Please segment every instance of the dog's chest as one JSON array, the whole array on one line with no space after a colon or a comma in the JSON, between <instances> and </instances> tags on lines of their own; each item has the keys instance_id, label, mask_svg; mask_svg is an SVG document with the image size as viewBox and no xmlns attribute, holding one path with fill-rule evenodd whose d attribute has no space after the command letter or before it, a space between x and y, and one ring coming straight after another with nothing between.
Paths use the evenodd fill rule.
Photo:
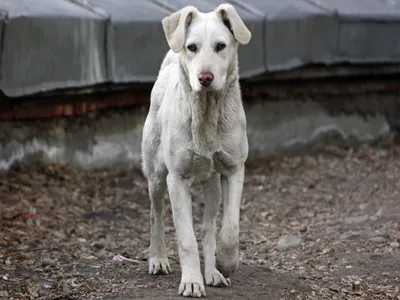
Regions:
<instances>
[{"instance_id":1,"label":"dog's chest","mask_svg":"<svg viewBox=\"0 0 400 300\"><path fill-rule=\"evenodd\" d=\"M204 99L197 99L192 103L191 110L191 119L190 123L192 148L198 155L206 156L215 151L218 147L218 131L220 112L220 107L219 103L215 97L211 96Z\"/></svg>"},{"instance_id":2,"label":"dog's chest","mask_svg":"<svg viewBox=\"0 0 400 300\"><path fill-rule=\"evenodd\" d=\"M236 164L224 150L224 144L220 141L223 139L213 141L210 144L206 143L203 146L204 151L199 151L200 149L189 148L184 150L184 155L181 156L182 169L184 177L194 184L202 183L211 177L211 175L216 172L225 174L231 172L234 168Z\"/></svg>"},{"instance_id":3,"label":"dog's chest","mask_svg":"<svg viewBox=\"0 0 400 300\"><path fill-rule=\"evenodd\" d=\"M202 126L198 129L201 130L198 134L192 136L192 146L187 150L188 156L184 155L189 158L186 163L187 176L192 178L194 182L199 183L204 181L208 179L215 170L215 167L213 159L213 155L219 148L217 129L209 125L211 124L206 124L206 126Z\"/></svg>"},{"instance_id":4,"label":"dog's chest","mask_svg":"<svg viewBox=\"0 0 400 300\"><path fill-rule=\"evenodd\" d=\"M202 101L195 101L192 106L192 110L190 126L191 130L190 147L186 150L188 155L183 155L188 158L185 163L185 168L187 176L194 182L202 182L208 179L215 170L213 159L213 154L220 148L219 131L219 122L220 110L218 101L215 98L211 97L207 99L199 99Z\"/></svg>"}]
</instances>

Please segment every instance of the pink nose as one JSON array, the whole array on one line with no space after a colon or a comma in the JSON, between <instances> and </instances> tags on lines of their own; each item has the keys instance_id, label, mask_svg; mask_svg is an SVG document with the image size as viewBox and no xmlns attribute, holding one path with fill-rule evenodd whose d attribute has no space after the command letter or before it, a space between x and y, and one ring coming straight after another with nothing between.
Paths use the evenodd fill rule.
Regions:
<instances>
[{"instance_id":1,"label":"pink nose","mask_svg":"<svg viewBox=\"0 0 400 300\"><path fill-rule=\"evenodd\" d=\"M209 86L212 82L214 78L213 74L208 72L206 73L201 73L198 75L198 79L201 85L205 86Z\"/></svg>"}]
</instances>

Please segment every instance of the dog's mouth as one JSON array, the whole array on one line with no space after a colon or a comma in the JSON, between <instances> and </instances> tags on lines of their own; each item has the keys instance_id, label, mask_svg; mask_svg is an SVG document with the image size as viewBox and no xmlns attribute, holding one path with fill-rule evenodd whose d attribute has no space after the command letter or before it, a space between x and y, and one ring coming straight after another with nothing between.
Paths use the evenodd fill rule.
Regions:
<instances>
[{"instance_id":1,"label":"dog's mouth","mask_svg":"<svg viewBox=\"0 0 400 300\"><path fill-rule=\"evenodd\" d=\"M211 86L201 86L200 89L200 91L215 91L215 89Z\"/></svg>"},{"instance_id":2,"label":"dog's mouth","mask_svg":"<svg viewBox=\"0 0 400 300\"><path fill-rule=\"evenodd\" d=\"M198 92L213 92L217 93L223 90L223 87L219 88L215 87L212 83L212 85L206 86L200 86L197 91Z\"/></svg>"}]
</instances>

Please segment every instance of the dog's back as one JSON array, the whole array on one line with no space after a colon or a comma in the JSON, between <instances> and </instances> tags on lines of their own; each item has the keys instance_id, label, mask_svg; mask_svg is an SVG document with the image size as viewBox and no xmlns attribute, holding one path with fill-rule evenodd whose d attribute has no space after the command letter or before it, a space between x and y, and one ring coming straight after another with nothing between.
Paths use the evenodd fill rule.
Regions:
<instances>
[{"instance_id":1,"label":"dog's back","mask_svg":"<svg viewBox=\"0 0 400 300\"><path fill-rule=\"evenodd\" d=\"M160 70L160 71L164 69L166 67L172 64L176 64L179 63L179 54L174 52L171 50L169 50L166 55L161 65Z\"/></svg>"},{"instance_id":2,"label":"dog's back","mask_svg":"<svg viewBox=\"0 0 400 300\"><path fill-rule=\"evenodd\" d=\"M150 113L157 113L160 107L162 100L169 85L174 84L177 80L177 71L179 60L179 55L170 50L167 53L161 65L158 76L157 80L154 85L151 94L151 100ZM173 77L176 77L175 81Z\"/></svg>"},{"instance_id":3,"label":"dog's back","mask_svg":"<svg viewBox=\"0 0 400 300\"><path fill-rule=\"evenodd\" d=\"M148 178L149 172L155 172L151 159L150 161L143 156L147 156L151 157L157 155L160 144L160 136L159 127L157 123L157 115L160 109L161 104L166 92L168 86L177 82L177 72L179 60L179 55L170 50L166 55L163 61L156 81L151 92L149 113L144 125L144 131L142 143L142 169L144 176ZM151 165L147 165L149 161ZM175 81L173 77L176 77Z\"/></svg>"}]
</instances>

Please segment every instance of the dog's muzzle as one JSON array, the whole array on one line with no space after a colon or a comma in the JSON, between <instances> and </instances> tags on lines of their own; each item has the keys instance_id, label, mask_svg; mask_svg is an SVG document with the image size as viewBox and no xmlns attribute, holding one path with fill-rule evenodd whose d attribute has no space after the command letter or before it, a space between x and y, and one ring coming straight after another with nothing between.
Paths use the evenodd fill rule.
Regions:
<instances>
[{"instance_id":1,"label":"dog's muzzle","mask_svg":"<svg viewBox=\"0 0 400 300\"><path fill-rule=\"evenodd\" d=\"M208 72L206 73L201 73L198 75L198 79L201 85L206 87L210 86L214 78L214 75L212 73Z\"/></svg>"}]
</instances>

